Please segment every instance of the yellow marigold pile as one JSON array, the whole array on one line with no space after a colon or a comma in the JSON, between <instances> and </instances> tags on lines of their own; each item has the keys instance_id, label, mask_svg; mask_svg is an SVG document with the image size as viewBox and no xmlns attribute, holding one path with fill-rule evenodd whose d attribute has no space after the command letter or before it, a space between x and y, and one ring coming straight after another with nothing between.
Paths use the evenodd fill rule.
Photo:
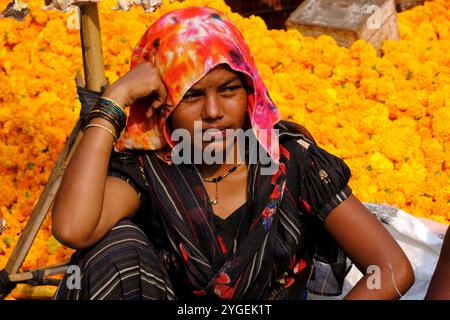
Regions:
<instances>
[{"instance_id":1,"label":"yellow marigold pile","mask_svg":"<svg viewBox=\"0 0 450 320\"><path fill-rule=\"evenodd\" d=\"M208 5L226 12L242 31L252 50L261 73L275 102L285 118L304 124L324 148L346 160L353 172L351 184L355 194L363 201L389 203L417 216L423 216L445 223L450 223L450 5L447 0L436 0L399 15L401 41L386 41L382 48L383 56L377 57L375 50L363 41L357 41L350 49L338 47L332 38L325 36L316 39L303 37L298 31L267 30L262 18L254 17L246 18L231 12L222 0L188 0L181 2L166 1L155 13L145 14L140 7L127 12L109 10L115 5L115 0L104 0L99 4L106 75L113 82L128 70L131 51L147 26L161 15L174 9L194 5ZM29 0L30 13L22 23L10 18L0 20L0 213L6 220L9 227L0 238L0 270L4 266L48 178L55 161L76 121L80 108L73 79L78 71L83 72L79 30L67 28L67 18L73 22L74 14L40 10L43 1ZM69 258L71 251L63 247L51 236L50 222L47 218L24 264L24 268L55 263ZM0 0L0 5L3 9L10 0Z\"/></svg>"}]
</instances>

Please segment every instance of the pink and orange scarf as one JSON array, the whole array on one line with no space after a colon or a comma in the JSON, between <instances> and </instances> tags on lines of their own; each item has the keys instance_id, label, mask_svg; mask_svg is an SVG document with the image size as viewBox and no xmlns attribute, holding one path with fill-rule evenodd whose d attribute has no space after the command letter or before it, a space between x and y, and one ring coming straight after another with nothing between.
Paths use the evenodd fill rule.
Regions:
<instances>
[{"instance_id":1,"label":"pink and orange scarf","mask_svg":"<svg viewBox=\"0 0 450 320\"><path fill-rule=\"evenodd\" d=\"M180 102L186 92L212 69L219 64L226 63L235 71L243 73L247 76L248 96L248 114L253 131L260 144L268 153L274 162L278 164L279 156L279 144L272 126L280 120L279 112L269 95L268 91L259 74L250 50L241 33L228 17L216 10L208 7L191 7L180 10L173 11L161 17L148 28L134 49L131 60L131 68L144 61L149 61L159 70L162 80L166 86L168 93L166 104L161 111L154 114L150 120L146 118L145 113L149 106L136 104L131 106L126 128L121 137L116 147L120 151L136 149L143 150L166 150L160 153L170 163L170 152L175 143L171 139L171 134L167 122L168 117ZM265 131L263 139L261 131Z\"/></svg>"}]
</instances>

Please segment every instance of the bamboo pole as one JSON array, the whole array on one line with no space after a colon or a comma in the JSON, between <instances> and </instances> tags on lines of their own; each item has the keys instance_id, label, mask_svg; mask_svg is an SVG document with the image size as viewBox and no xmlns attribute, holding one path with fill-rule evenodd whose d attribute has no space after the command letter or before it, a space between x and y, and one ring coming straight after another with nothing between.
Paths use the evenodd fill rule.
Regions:
<instances>
[{"instance_id":1,"label":"bamboo pole","mask_svg":"<svg viewBox=\"0 0 450 320\"><path fill-rule=\"evenodd\" d=\"M9 276L10 281L18 280L17 273L27 255L36 236L41 226L49 211L61 182L64 171L74 151L80 142L82 135L82 119L78 119L76 124L69 137L63 150L59 156L46 185L14 249L4 269ZM104 72L103 55L102 50L98 8L96 3L90 3L80 6L80 31L84 70L86 87L91 90L101 92L107 81ZM0 298L4 298L9 292L0 292Z\"/></svg>"},{"instance_id":2,"label":"bamboo pole","mask_svg":"<svg viewBox=\"0 0 450 320\"><path fill-rule=\"evenodd\" d=\"M59 156L46 185L18 241L5 267L5 269L10 276L18 271L30 249L33 242L53 202L55 196L60 184L64 170L68 163L71 155L82 137L74 130L70 136L63 150ZM79 119L74 129L80 129Z\"/></svg>"},{"instance_id":3,"label":"bamboo pole","mask_svg":"<svg viewBox=\"0 0 450 320\"><path fill-rule=\"evenodd\" d=\"M81 17L80 22L81 26L80 30L82 47L85 82L88 89L96 91L101 91L102 87L106 82L104 70L103 56L99 20L98 8L96 3L92 3L80 6Z\"/></svg>"},{"instance_id":4,"label":"bamboo pole","mask_svg":"<svg viewBox=\"0 0 450 320\"><path fill-rule=\"evenodd\" d=\"M44 277L60 274L65 272L67 268L67 263L59 263L61 264L56 264L54 265L41 268L38 268L23 272L12 274L9 276L11 281L14 282L24 282L29 280L33 280L34 276L34 272L37 270L42 272Z\"/></svg>"}]
</instances>

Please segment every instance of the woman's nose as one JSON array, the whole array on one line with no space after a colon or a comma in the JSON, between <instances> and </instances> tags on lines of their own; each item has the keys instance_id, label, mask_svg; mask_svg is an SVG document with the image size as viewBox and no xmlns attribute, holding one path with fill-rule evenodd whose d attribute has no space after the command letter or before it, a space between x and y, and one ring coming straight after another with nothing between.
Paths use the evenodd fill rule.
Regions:
<instances>
[{"instance_id":1,"label":"woman's nose","mask_svg":"<svg viewBox=\"0 0 450 320\"><path fill-rule=\"evenodd\" d=\"M206 102L203 109L203 119L212 119L212 120L223 117L223 110L221 106L221 104L218 97L214 95L210 95L206 97Z\"/></svg>"}]
</instances>

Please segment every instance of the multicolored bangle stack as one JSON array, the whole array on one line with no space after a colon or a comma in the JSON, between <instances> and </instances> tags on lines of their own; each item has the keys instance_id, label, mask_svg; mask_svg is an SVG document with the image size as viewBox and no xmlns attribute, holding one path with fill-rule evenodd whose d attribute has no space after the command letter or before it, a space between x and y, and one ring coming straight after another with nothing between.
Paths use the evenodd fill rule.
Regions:
<instances>
[{"instance_id":1,"label":"multicolored bangle stack","mask_svg":"<svg viewBox=\"0 0 450 320\"><path fill-rule=\"evenodd\" d=\"M117 103L111 99L106 97L102 97L98 98L94 106L89 115L87 122L88 123L94 118L102 118L106 120L111 123L114 127L116 132L116 136L112 131L105 127L97 124L89 124L83 129L85 130L89 127L96 127L104 129L110 133L114 138L116 143L119 135L125 127L126 123L126 114L123 108Z\"/></svg>"}]
</instances>

